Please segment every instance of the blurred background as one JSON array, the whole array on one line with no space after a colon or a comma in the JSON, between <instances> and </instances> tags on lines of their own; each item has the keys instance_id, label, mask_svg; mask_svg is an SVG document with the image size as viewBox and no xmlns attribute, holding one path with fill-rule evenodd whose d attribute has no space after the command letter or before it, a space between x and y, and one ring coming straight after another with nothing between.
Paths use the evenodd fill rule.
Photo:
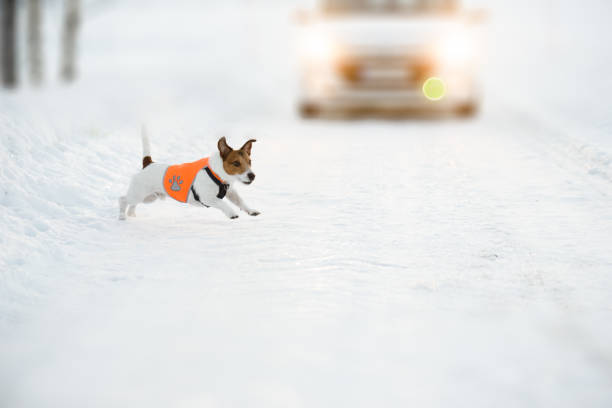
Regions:
<instances>
[{"instance_id":1,"label":"blurred background","mask_svg":"<svg viewBox=\"0 0 612 408\"><path fill-rule=\"evenodd\" d=\"M580 122L595 130L610 130L608 104L598 103L610 87L609 70L612 51L606 45L610 4L604 0L574 1L383 0L359 1L247 1L199 2L184 0L173 2L172 6L157 1L103 1L5 0L3 4L3 85L20 90L38 88L42 93L62 80L87 89L94 98L132 98L139 101L140 114L178 102L188 105L198 104L203 112L232 119L252 116L288 119L296 112L309 117L332 110L344 113L352 109L418 109L451 111L468 116L487 109L488 104L509 104L520 110L544 113ZM439 77L446 87L440 101L428 101L421 88L429 77Z\"/></svg>"}]
</instances>

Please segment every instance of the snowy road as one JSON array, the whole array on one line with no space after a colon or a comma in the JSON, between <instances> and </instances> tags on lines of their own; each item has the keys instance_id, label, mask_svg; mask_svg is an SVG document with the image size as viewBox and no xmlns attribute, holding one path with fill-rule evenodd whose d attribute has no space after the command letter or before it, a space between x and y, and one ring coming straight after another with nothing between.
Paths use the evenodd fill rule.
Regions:
<instances>
[{"instance_id":1,"label":"snowy road","mask_svg":"<svg viewBox=\"0 0 612 408\"><path fill-rule=\"evenodd\" d=\"M2 284L3 338L8 341L2 349L3 398L18 406L121 406L127 402L148 406L255 405L302 406L373 405L382 400L393 407L413 403L444 407L460 399L462 406L486 406L503 401L502 406L570 406L587 401L589 406L606 406L612 399L611 308L609 232L612 228L611 184L547 145L546 134L513 125L494 114L475 122L292 122L255 125L261 132L252 152L258 181L242 193L263 216L229 221L218 211L188 208L169 201L138 208L138 218L116 222L116 191L126 187L126 172L137 170L140 155L136 130L131 140L120 134L76 143L59 142L34 150L33 160L53 149L64 153L45 161L52 172L32 175L38 181L26 191L51 191L54 185L64 194L13 212L39 211L68 200L67 206L43 218L32 215L23 241L39 248L15 247L10 236ZM162 160L189 138L177 136L173 141L153 139L154 157ZM74 168L86 168L87 182L73 176ZM214 139L194 143L203 148L214 145Z\"/></svg>"},{"instance_id":2,"label":"snowy road","mask_svg":"<svg viewBox=\"0 0 612 408\"><path fill-rule=\"evenodd\" d=\"M101 82L102 72L71 89L51 88L40 94L28 91L0 98L0 181L3 189L0 199L0 407L336 407L341 406L516 407L609 407L612 403L612 253L611 248L612 214L609 157L585 147L538 116L493 97L476 121L374 120L302 122L288 114L281 96L258 106L247 96L231 99L244 84L237 80L217 89L209 83L226 66L222 60L202 79L197 64L183 69L181 79L153 87L160 67L125 82ZM240 192L263 215L229 220L216 210L185 207L170 200L137 208L137 218L117 221L117 199L141 164L138 122L143 117L151 124L153 160L181 162L196 159L211 151L221 133L235 146L254 136L253 167L258 179ZM109 20L140 40L147 37L116 16L87 24L86 38L105 35ZM266 88L272 79L265 77L252 86ZM157 31L155 8L149 25Z\"/></svg>"}]
</instances>

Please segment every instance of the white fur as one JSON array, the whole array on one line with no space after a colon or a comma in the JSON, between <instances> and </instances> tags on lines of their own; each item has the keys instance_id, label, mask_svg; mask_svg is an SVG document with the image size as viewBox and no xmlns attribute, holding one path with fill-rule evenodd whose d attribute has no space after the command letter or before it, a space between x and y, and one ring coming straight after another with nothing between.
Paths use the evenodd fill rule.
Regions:
<instances>
[{"instance_id":1,"label":"white fur","mask_svg":"<svg viewBox=\"0 0 612 408\"><path fill-rule=\"evenodd\" d=\"M151 152L150 143L146 127L142 125L141 133L142 137L143 155L143 157L147 156L151 156Z\"/></svg>"},{"instance_id":2,"label":"white fur","mask_svg":"<svg viewBox=\"0 0 612 408\"><path fill-rule=\"evenodd\" d=\"M167 195L163 186L163 180L168 164L152 163L137 174L133 176L126 195L119 198L119 220L126 220L126 211L128 216L135 216L135 209L138 204L152 202L159 198L164 199ZM199 197L200 201L209 206L219 209L229 218L237 218L238 215L225 199L220 199L216 197L219 191L218 186L210 178L204 170L200 170L194 179L193 186ZM256 215L260 213L252 209L244 202L232 185L238 181L245 183L249 181L248 175L250 168L240 175L230 175L225 172L222 159L219 152L214 152L209 159L209 168L230 185L226 196L229 201L250 215ZM150 144L144 126L142 132L143 156L150 156ZM190 205L202 206L200 202L196 201L190 190L187 201Z\"/></svg>"}]
</instances>

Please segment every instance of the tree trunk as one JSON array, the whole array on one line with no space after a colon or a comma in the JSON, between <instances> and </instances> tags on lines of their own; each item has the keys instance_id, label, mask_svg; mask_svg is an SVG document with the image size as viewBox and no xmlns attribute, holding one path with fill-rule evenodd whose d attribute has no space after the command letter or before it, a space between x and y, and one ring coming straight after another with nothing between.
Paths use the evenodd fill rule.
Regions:
<instances>
[{"instance_id":1,"label":"tree trunk","mask_svg":"<svg viewBox=\"0 0 612 408\"><path fill-rule=\"evenodd\" d=\"M76 46L77 34L80 21L80 0L64 0L64 18L62 40L62 50L61 73L61 78L67 82L73 81L76 76Z\"/></svg>"},{"instance_id":2,"label":"tree trunk","mask_svg":"<svg viewBox=\"0 0 612 408\"><path fill-rule=\"evenodd\" d=\"M28 0L28 48L29 68L30 80L35 85L41 85L43 78L42 43L41 34L41 0Z\"/></svg>"},{"instance_id":3,"label":"tree trunk","mask_svg":"<svg viewBox=\"0 0 612 408\"><path fill-rule=\"evenodd\" d=\"M1 0L3 8L2 17L2 83L7 88L12 88L17 86L17 62L16 45L17 35L16 31L17 23L17 15L16 0Z\"/></svg>"}]
</instances>

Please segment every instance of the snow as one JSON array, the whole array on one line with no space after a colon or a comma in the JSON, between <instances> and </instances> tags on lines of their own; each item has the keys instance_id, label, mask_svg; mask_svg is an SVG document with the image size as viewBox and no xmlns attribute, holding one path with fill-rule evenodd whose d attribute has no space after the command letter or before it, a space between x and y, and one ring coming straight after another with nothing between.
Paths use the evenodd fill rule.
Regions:
<instances>
[{"instance_id":1,"label":"snow","mask_svg":"<svg viewBox=\"0 0 612 408\"><path fill-rule=\"evenodd\" d=\"M365 120L304 122L294 117L290 7L271 2L264 7L236 2L206 7L185 1L169 11L165 2L133 2L100 9L84 26L81 81L68 88L52 82L40 91L24 88L15 94L0 94L0 230L0 406L35 407L406 406L503 406L608 407L612 402L612 282L610 153L605 104L577 98L572 89L542 82L548 91L521 99L522 77L509 75L507 83L489 82L486 109L476 120ZM144 121L150 129L154 161L179 162L196 159L213 150L221 134L236 146L253 136L254 184L241 188L242 197L263 215L229 220L216 210L186 207L170 200L137 207L137 218L117 221L117 200L140 165L139 127ZM606 72L605 49L587 55L594 71ZM509 52L490 59L489 79L503 71ZM591 1L583 12L596 17L608 11L608 3ZM492 28L509 8L501 4L492 9ZM570 2L564 2L559 16L569 20ZM500 29L500 41L512 35ZM571 65L557 75L571 75Z\"/></svg>"}]
</instances>

